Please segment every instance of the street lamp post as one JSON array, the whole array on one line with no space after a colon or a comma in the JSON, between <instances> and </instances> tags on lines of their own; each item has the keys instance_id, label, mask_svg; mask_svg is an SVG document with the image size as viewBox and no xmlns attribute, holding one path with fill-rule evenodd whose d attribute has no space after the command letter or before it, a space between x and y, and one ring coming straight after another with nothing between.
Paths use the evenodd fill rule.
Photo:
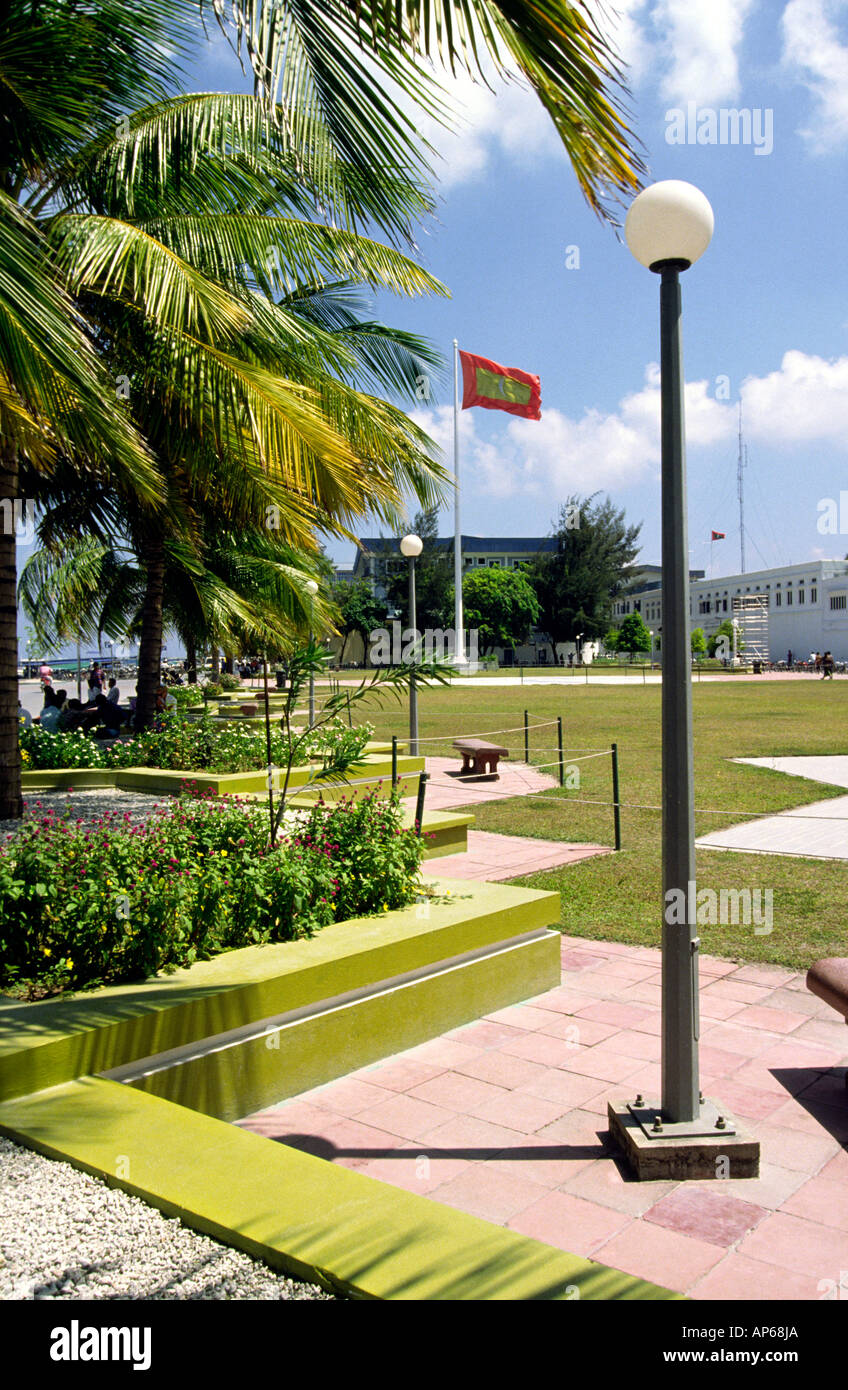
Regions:
<instances>
[{"instance_id":1,"label":"street lamp post","mask_svg":"<svg viewBox=\"0 0 848 1390\"><path fill-rule=\"evenodd\" d=\"M649 629L650 640L651 644L650 661L651 670L653 670L654 658L654 631Z\"/></svg>"},{"instance_id":2,"label":"street lamp post","mask_svg":"<svg viewBox=\"0 0 848 1390\"><path fill-rule=\"evenodd\" d=\"M416 534L409 534L400 539L400 551L409 561L409 625L417 648L417 625L415 575L415 566L416 560L423 550L423 542ZM417 692L414 674L410 678L409 728L410 732L410 756L418 756L418 721Z\"/></svg>"},{"instance_id":3,"label":"street lamp post","mask_svg":"<svg viewBox=\"0 0 848 1390\"><path fill-rule=\"evenodd\" d=\"M314 599L318 592L319 587L317 582L313 579L308 579L304 587L310 598L310 617L309 644L311 649L313 641L314 609ZM309 681L309 729L313 728L315 721L315 693L314 670L310 670Z\"/></svg>"},{"instance_id":4,"label":"street lamp post","mask_svg":"<svg viewBox=\"0 0 848 1390\"><path fill-rule=\"evenodd\" d=\"M660 276L663 656L662 707L662 817L663 867L661 1106L646 1106L643 1096L616 1111L610 1106L610 1124L641 1176L715 1177L719 1147L735 1176L755 1175L758 1170L758 1145L738 1134L727 1114L701 1096L698 1071L698 947L695 874L690 627L680 275L707 250L714 228L713 210L702 192L690 184L672 179L649 186L636 197L626 217L625 234L630 251L641 264Z\"/></svg>"}]
</instances>

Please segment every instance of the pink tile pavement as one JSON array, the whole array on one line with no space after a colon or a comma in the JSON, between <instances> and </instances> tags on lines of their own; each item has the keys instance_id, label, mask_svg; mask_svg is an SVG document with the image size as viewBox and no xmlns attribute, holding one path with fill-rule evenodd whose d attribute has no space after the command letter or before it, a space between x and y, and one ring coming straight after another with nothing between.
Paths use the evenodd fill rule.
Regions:
<instances>
[{"instance_id":1,"label":"pink tile pavement","mask_svg":"<svg viewBox=\"0 0 848 1390\"><path fill-rule=\"evenodd\" d=\"M801 977L778 967L736 965L706 956L701 961L702 1027L701 1082L761 1143L761 1176L747 1180L636 1183L613 1147L607 1131L607 1104L641 1090L650 1098L658 1094L661 1022L658 989L659 952L622 943L562 937L563 978L560 986L239 1122L247 1128L395 1185L700 1299L820 1299L827 1280L837 1281L848 1264L848 1098L844 1082L848 1032L835 1018L810 1012Z\"/></svg>"}]
</instances>

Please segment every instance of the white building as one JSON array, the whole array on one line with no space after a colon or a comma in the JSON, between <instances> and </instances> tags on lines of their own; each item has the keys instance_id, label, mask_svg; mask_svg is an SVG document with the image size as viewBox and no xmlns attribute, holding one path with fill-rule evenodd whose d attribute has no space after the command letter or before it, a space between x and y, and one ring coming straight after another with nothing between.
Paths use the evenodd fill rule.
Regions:
<instances>
[{"instance_id":1,"label":"white building","mask_svg":"<svg viewBox=\"0 0 848 1390\"><path fill-rule=\"evenodd\" d=\"M734 617L733 600L757 595L768 613L768 654L771 661L785 660L791 650L794 660L806 660L811 653L831 651L836 661L848 660L848 564L844 561L820 560L803 564L708 579L699 571L690 572L690 627L701 627L707 638L725 621ZM629 613L638 612L662 644L662 587L660 566L635 566L626 590L614 603L614 620L617 625Z\"/></svg>"}]
</instances>

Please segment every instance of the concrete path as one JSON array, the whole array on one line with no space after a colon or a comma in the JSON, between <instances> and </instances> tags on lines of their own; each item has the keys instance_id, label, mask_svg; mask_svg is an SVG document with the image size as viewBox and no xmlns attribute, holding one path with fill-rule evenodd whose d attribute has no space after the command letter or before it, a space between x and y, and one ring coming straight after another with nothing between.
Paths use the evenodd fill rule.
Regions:
<instances>
[{"instance_id":1,"label":"concrete path","mask_svg":"<svg viewBox=\"0 0 848 1390\"><path fill-rule=\"evenodd\" d=\"M577 862L588 857L613 852L610 847L587 844L556 842L524 836L513 836L468 830L468 853L450 855L428 860L424 871L427 877L499 882Z\"/></svg>"},{"instance_id":2,"label":"concrete path","mask_svg":"<svg viewBox=\"0 0 848 1390\"><path fill-rule=\"evenodd\" d=\"M508 798L549 791L558 787L558 778L517 760L500 760L498 776L461 775L461 756L457 754L453 757L425 757L425 764L429 777L426 790L425 809L444 810L500 801ZM523 733L512 736L512 746L518 759L523 748ZM418 774L414 773L409 779L417 788ZM545 758L556 758L556 753L546 753ZM426 754L426 744L420 750ZM555 734L555 729L546 732ZM509 740L502 746L509 746Z\"/></svg>"},{"instance_id":3,"label":"concrete path","mask_svg":"<svg viewBox=\"0 0 848 1390\"><path fill-rule=\"evenodd\" d=\"M636 1095L657 1096L660 1078L660 951L616 943L563 938L561 986L240 1121L246 1129L570 1251L702 1300L836 1300L848 1263L848 1111L845 1088L848 1030L832 1010L806 990L803 974L769 965L742 966L704 954L701 958L702 1087L761 1142L761 1176L756 1179L636 1182L621 1163L607 1133L607 1102Z\"/></svg>"},{"instance_id":4,"label":"concrete path","mask_svg":"<svg viewBox=\"0 0 848 1390\"><path fill-rule=\"evenodd\" d=\"M591 856L611 852L608 846L564 842L470 830L468 834L468 852L427 861L427 875L467 880L502 881L576 862ZM462 776L459 772L460 758L426 757L425 762L430 779L427 784L425 812L480 805L509 798L550 791L558 786L558 779L521 762L499 762L499 777ZM414 809L415 798L405 798L405 803ZM417 785L417 773L410 779Z\"/></svg>"},{"instance_id":5,"label":"concrete path","mask_svg":"<svg viewBox=\"0 0 848 1390\"><path fill-rule=\"evenodd\" d=\"M816 802L773 815L748 821L701 836L695 842L699 848L790 855L811 858L848 859L848 796ZM748 758L733 760L836 786L848 787L848 756L801 756L797 757Z\"/></svg>"}]
</instances>

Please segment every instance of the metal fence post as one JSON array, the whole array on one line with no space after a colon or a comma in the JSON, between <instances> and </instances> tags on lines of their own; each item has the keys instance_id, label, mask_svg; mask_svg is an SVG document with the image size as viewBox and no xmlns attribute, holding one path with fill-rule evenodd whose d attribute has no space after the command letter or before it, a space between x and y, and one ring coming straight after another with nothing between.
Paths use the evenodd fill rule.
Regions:
<instances>
[{"instance_id":1,"label":"metal fence post","mask_svg":"<svg viewBox=\"0 0 848 1390\"><path fill-rule=\"evenodd\" d=\"M617 742L613 742L611 746L613 797L614 821L615 850L620 852L621 848L620 792L619 785L619 771Z\"/></svg>"},{"instance_id":2,"label":"metal fence post","mask_svg":"<svg viewBox=\"0 0 848 1390\"><path fill-rule=\"evenodd\" d=\"M558 736L559 766L559 783L562 788L565 782L565 775L563 755L563 739L562 716L557 716Z\"/></svg>"},{"instance_id":3,"label":"metal fence post","mask_svg":"<svg viewBox=\"0 0 848 1390\"><path fill-rule=\"evenodd\" d=\"M525 763L529 765L529 739L528 716L528 711L524 710L524 739Z\"/></svg>"},{"instance_id":4,"label":"metal fence post","mask_svg":"<svg viewBox=\"0 0 848 1390\"><path fill-rule=\"evenodd\" d=\"M423 771L419 777L415 816L415 833L420 839L422 834L423 813L426 788L426 784L429 779L429 774Z\"/></svg>"},{"instance_id":5,"label":"metal fence post","mask_svg":"<svg viewBox=\"0 0 848 1390\"><path fill-rule=\"evenodd\" d=\"M392 734L392 748L391 752L392 766L392 789L396 790L398 779L398 755L397 736Z\"/></svg>"}]
</instances>

